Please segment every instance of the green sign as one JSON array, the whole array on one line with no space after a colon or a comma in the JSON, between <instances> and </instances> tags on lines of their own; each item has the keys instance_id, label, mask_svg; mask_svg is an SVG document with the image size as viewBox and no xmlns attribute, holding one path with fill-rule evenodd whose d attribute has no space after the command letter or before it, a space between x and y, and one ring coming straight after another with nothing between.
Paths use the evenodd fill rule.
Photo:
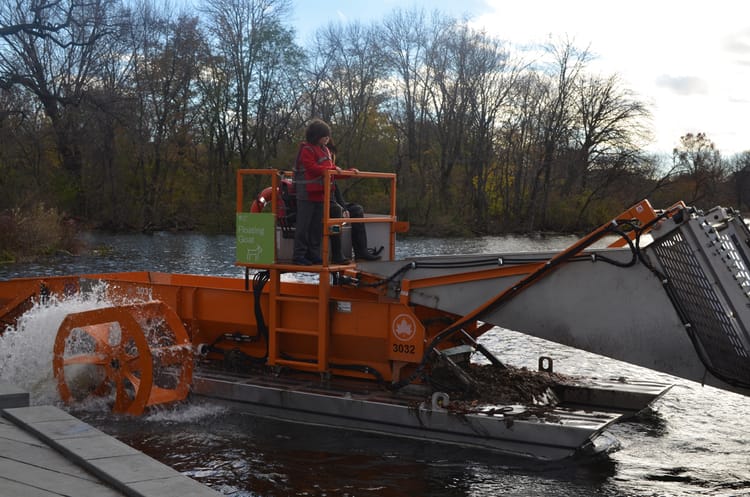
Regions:
<instances>
[{"instance_id":1,"label":"green sign","mask_svg":"<svg viewBox=\"0 0 750 497\"><path fill-rule=\"evenodd\" d=\"M238 213L236 223L236 259L237 263L250 264L269 265L274 263L275 251L275 219L273 213Z\"/></svg>"}]
</instances>

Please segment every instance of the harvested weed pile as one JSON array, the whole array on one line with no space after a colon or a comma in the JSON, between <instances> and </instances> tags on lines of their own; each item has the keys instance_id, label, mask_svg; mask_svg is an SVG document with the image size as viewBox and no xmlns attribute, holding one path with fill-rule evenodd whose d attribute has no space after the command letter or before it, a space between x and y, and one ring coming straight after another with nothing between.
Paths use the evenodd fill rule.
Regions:
<instances>
[{"instance_id":1,"label":"harvested weed pile","mask_svg":"<svg viewBox=\"0 0 750 497\"><path fill-rule=\"evenodd\" d=\"M452 404L456 401L465 407L484 405L505 405L512 404L531 405L544 396L548 389L559 383L564 383L569 379L565 376L555 373L551 373L532 371L525 368L517 368L510 366L503 368L487 365L470 364L467 371L475 381L474 389L451 392Z\"/></svg>"},{"instance_id":2,"label":"harvested weed pile","mask_svg":"<svg viewBox=\"0 0 750 497\"><path fill-rule=\"evenodd\" d=\"M469 369L471 376L477 380L478 386L475 392L470 393L467 399L476 400L482 403L495 404L532 404L535 398L543 395L547 389L561 382L565 382L565 377L555 373L551 373L531 371L525 368L516 368L509 366L503 369L489 365L470 364Z\"/></svg>"}]
</instances>

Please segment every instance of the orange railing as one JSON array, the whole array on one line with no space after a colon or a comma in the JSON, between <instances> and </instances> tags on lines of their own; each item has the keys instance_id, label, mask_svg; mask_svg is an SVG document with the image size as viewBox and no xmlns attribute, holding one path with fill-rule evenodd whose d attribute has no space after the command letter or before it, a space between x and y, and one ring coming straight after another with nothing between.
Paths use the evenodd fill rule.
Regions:
<instances>
[{"instance_id":1,"label":"orange railing","mask_svg":"<svg viewBox=\"0 0 750 497\"><path fill-rule=\"evenodd\" d=\"M365 223L390 223L388 250L388 256L391 260L395 258L395 247L396 233L406 231L407 223L399 222L396 215L396 175L392 173L344 171L340 174L333 171L326 171L324 178L329 185L334 174L339 178L375 179L388 180L390 189L390 205L388 214L369 214L363 218L332 218L328 209L323 209L323 237L321 249L323 264L327 265L330 246L328 237L341 231L341 227L346 224ZM237 173L236 200L236 213L248 212L244 191L244 182L246 177L259 176L270 176L271 188L271 211L278 220L279 187L282 178L288 178L292 176L292 172L273 169L239 169ZM326 189L324 193L324 205L328 205L331 201L331 189ZM274 263L280 263L277 252L274 256Z\"/></svg>"}]
</instances>

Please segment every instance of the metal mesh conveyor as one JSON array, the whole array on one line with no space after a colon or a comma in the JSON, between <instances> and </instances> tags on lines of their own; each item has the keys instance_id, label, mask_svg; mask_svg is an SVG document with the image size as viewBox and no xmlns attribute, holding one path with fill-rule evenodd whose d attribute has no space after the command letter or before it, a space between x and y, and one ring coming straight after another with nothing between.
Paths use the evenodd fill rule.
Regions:
<instances>
[{"instance_id":1,"label":"metal mesh conveyor","mask_svg":"<svg viewBox=\"0 0 750 497\"><path fill-rule=\"evenodd\" d=\"M739 215L718 207L703 215L693 216L673 231L657 239L649 248L648 253L655 255L659 271L665 279L664 284L684 323L701 360L713 375L735 386L748 387L750 379L750 232Z\"/></svg>"}]
</instances>

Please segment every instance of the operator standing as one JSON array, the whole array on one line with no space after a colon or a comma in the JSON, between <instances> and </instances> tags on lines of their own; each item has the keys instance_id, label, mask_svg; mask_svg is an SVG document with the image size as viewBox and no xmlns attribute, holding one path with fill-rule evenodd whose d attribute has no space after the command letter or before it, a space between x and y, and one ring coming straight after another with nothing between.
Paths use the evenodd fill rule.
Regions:
<instances>
[{"instance_id":1,"label":"operator standing","mask_svg":"<svg viewBox=\"0 0 750 497\"><path fill-rule=\"evenodd\" d=\"M305 135L305 141L300 146L295 167L295 178L297 197L297 215L294 244L293 263L300 265L322 264L320 248L323 234L323 206L325 187L336 189L334 184L324 185L324 172L330 169L339 173L343 171L334 164L330 152L326 146L331 138L330 127L321 119L315 119L308 125ZM349 260L344 258L341 252L340 234L331 237L332 262L339 264L349 264ZM330 212L331 217L343 217L343 212Z\"/></svg>"}]
</instances>

